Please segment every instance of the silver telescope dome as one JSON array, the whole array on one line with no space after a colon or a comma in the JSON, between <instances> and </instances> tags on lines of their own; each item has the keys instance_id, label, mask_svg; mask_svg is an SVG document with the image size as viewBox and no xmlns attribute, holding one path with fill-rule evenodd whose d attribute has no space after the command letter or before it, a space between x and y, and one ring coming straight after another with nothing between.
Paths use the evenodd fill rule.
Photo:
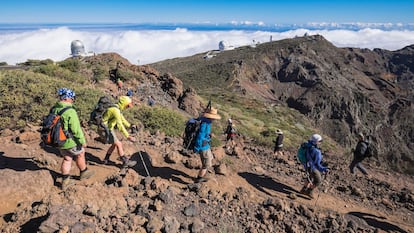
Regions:
<instances>
[{"instance_id":1,"label":"silver telescope dome","mask_svg":"<svg viewBox=\"0 0 414 233\"><path fill-rule=\"evenodd\" d=\"M85 49L83 43L79 40L74 40L73 42L72 40L71 47L71 55L75 57L85 55Z\"/></svg>"}]
</instances>

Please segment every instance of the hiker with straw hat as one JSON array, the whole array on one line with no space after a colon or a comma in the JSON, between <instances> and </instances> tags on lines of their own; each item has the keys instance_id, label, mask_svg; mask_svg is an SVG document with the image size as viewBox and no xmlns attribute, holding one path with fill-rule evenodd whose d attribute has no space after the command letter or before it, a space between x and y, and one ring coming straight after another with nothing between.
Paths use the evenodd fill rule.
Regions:
<instances>
[{"instance_id":1,"label":"hiker with straw hat","mask_svg":"<svg viewBox=\"0 0 414 233\"><path fill-rule=\"evenodd\" d=\"M282 153L281 151L283 147L283 141L284 137L283 132L279 129L278 128L275 132L277 135L276 139L273 141L275 144L274 148L274 152L277 156L278 155Z\"/></svg>"},{"instance_id":2,"label":"hiker with straw hat","mask_svg":"<svg viewBox=\"0 0 414 233\"><path fill-rule=\"evenodd\" d=\"M212 165L213 155L210 148L211 136L211 123L215 120L221 119L221 116L217 114L217 109L210 107L205 111L200 119L201 121L199 132L197 136L195 141L194 152L199 153L202 165L196 179L196 183L202 182L206 182L208 180L204 176L206 175L207 171Z\"/></svg>"}]
</instances>

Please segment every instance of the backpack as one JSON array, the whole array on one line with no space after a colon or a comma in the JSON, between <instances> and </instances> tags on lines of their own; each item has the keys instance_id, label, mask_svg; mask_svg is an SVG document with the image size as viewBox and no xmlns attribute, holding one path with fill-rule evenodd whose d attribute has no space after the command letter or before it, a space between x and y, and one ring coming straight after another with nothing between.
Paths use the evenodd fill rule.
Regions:
<instances>
[{"instance_id":1,"label":"backpack","mask_svg":"<svg viewBox=\"0 0 414 233\"><path fill-rule=\"evenodd\" d=\"M307 142L303 142L300 146L297 152L297 158L300 163L306 166L308 162L307 155L308 151L314 146L309 146L309 144Z\"/></svg>"},{"instance_id":2,"label":"backpack","mask_svg":"<svg viewBox=\"0 0 414 233\"><path fill-rule=\"evenodd\" d=\"M107 109L111 107L118 107L118 105L114 104L114 103L111 97L107 96L104 96L100 97L94 109L90 114L89 122L88 120L89 125L95 125L104 129L105 137L105 142L107 142L109 138L109 134L110 134L108 127L104 124L103 123L102 118Z\"/></svg>"},{"instance_id":3,"label":"backpack","mask_svg":"<svg viewBox=\"0 0 414 233\"><path fill-rule=\"evenodd\" d=\"M193 150L195 146L195 142L200 129L201 124L201 120L199 119L190 118L186 123L186 126L184 131L183 140L183 147L187 150Z\"/></svg>"},{"instance_id":4,"label":"backpack","mask_svg":"<svg viewBox=\"0 0 414 233\"><path fill-rule=\"evenodd\" d=\"M63 125L61 120L61 116L64 112L73 107L69 106L68 106L59 111L56 115L53 110L53 107L50 111L48 115L43 118L43 121L41 127L42 127L40 131L42 140L45 145L55 147L59 147L63 145L65 143L67 139L72 137L71 133L68 131L63 130Z\"/></svg>"},{"instance_id":5,"label":"backpack","mask_svg":"<svg viewBox=\"0 0 414 233\"><path fill-rule=\"evenodd\" d=\"M364 157L369 158L373 156L375 152L375 148L374 147L371 143L367 143L367 147L365 153L364 152Z\"/></svg>"}]
</instances>

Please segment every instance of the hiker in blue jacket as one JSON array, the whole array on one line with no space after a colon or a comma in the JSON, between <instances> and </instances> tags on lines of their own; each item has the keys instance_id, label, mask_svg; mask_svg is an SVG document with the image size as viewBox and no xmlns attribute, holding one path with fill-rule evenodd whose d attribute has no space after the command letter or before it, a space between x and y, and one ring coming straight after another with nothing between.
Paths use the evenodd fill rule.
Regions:
<instances>
[{"instance_id":1,"label":"hiker in blue jacket","mask_svg":"<svg viewBox=\"0 0 414 233\"><path fill-rule=\"evenodd\" d=\"M319 146L322 141L322 137L318 134L313 134L308 142L308 148L306 155L307 159L306 170L308 177L307 181L306 181L304 186L300 192L307 195L313 199L313 190L319 186L322 182L322 178L321 173L326 173L330 170L321 164L322 160L322 154L319 148Z\"/></svg>"},{"instance_id":2,"label":"hiker in blue jacket","mask_svg":"<svg viewBox=\"0 0 414 233\"><path fill-rule=\"evenodd\" d=\"M217 119L221 119L221 116L217 114L217 109L211 108L207 111L206 111L200 119L201 121L200 129L195 141L194 152L199 153L202 165L196 179L196 183L208 181L204 176L206 175L207 171L212 165L213 155L210 148L211 136L211 125L212 121Z\"/></svg>"}]
</instances>

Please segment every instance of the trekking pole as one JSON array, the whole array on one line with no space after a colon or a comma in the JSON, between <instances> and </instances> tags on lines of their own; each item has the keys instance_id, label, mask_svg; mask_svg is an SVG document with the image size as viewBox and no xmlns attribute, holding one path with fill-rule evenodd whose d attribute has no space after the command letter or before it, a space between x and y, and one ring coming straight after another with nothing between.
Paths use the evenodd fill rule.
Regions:
<instances>
[{"instance_id":1,"label":"trekking pole","mask_svg":"<svg viewBox=\"0 0 414 233\"><path fill-rule=\"evenodd\" d=\"M151 177L151 176L148 169L147 168L147 167L144 160L141 152L139 150L138 154L139 153L141 160L146 171L147 176L150 177Z\"/></svg>"},{"instance_id":2,"label":"trekking pole","mask_svg":"<svg viewBox=\"0 0 414 233\"><path fill-rule=\"evenodd\" d=\"M133 143L135 146L137 150L143 165L145 170L148 177L152 177L151 176L144 160L141 152L138 148L137 144L135 143ZM144 148L145 153L148 155L148 154L145 150Z\"/></svg>"}]
</instances>

